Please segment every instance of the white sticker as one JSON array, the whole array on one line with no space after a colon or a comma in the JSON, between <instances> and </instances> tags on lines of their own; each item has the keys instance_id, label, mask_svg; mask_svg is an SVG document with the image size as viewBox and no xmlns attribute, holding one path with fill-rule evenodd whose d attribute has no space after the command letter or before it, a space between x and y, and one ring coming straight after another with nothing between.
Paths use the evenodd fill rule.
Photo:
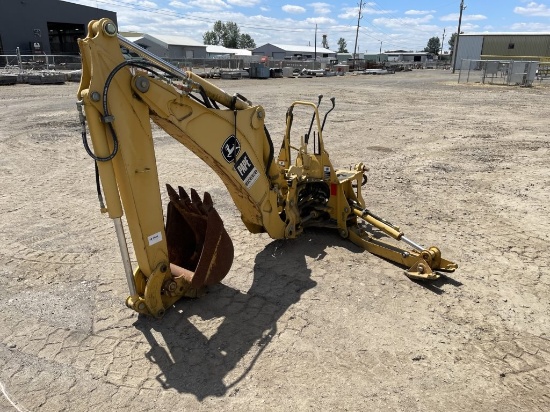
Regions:
<instances>
[{"instance_id":1,"label":"white sticker","mask_svg":"<svg viewBox=\"0 0 550 412\"><path fill-rule=\"evenodd\" d=\"M250 189L255 182L256 182L260 175L259 171L255 168L249 173L249 174L245 180L244 182L248 189L249 188Z\"/></svg>"},{"instance_id":2,"label":"white sticker","mask_svg":"<svg viewBox=\"0 0 550 412\"><path fill-rule=\"evenodd\" d=\"M162 241L162 233L160 232L158 232L154 234L149 236L148 238L149 246L151 246Z\"/></svg>"}]
</instances>

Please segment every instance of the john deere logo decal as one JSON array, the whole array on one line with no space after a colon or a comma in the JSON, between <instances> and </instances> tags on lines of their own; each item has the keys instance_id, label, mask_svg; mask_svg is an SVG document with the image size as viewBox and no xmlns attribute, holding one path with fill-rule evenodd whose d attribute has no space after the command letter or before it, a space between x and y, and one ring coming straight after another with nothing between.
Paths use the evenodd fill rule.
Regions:
<instances>
[{"instance_id":1,"label":"john deere logo decal","mask_svg":"<svg viewBox=\"0 0 550 412\"><path fill-rule=\"evenodd\" d=\"M229 163L234 162L236 158L240 151L241 146L238 140L235 135L230 135L225 141L221 148L221 152L224 159Z\"/></svg>"}]
</instances>

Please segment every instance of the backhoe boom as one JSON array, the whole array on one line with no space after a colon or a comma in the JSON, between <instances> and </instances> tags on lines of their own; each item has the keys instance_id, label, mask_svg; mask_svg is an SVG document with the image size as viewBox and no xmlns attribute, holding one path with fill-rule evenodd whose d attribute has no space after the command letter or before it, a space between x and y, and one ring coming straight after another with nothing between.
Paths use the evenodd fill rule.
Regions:
<instances>
[{"instance_id":1,"label":"backhoe boom","mask_svg":"<svg viewBox=\"0 0 550 412\"><path fill-rule=\"evenodd\" d=\"M333 227L342 235L371 252L410 268L408 276L429 279L439 276L433 270L453 271L457 265L442 259L438 248L425 249L405 237L397 228L367 210L361 192L365 167L361 164L349 171L335 170L325 149L322 135L328 111L322 122L316 104L308 102L294 102L287 111L287 127L279 154L275 156L273 143L264 124L265 112L262 106L254 105L242 96L229 94L191 72L183 72L119 36L113 22L107 19L89 22L87 38L78 41L84 66L78 94L84 143L88 152L96 162L106 205L101 209L114 220L130 290L127 305L138 312L158 317L181 296L195 296L203 286L221 281L230 268L233 257L233 246L209 195L202 198L192 189L190 196L182 187L177 190L167 186L170 199L165 226L150 119L204 161L222 180L241 215L242 221L252 233L267 232L273 239L294 238L310 226ZM311 128L297 147L291 144L293 110L297 105L312 109ZM414 250L401 250L369 235L368 227L373 227L398 240L405 240ZM138 264L136 271L132 270L121 219L124 211ZM121 52L121 45L139 54L143 60L126 60ZM86 124L89 131L92 147L87 147ZM166 80L165 75L178 78L176 82Z\"/></svg>"}]
</instances>

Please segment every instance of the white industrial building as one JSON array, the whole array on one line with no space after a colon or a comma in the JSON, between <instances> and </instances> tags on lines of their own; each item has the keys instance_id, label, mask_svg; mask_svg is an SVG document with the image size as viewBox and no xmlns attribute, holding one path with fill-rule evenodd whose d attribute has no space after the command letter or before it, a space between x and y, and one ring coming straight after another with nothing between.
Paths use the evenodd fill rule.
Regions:
<instances>
[{"instance_id":1,"label":"white industrial building","mask_svg":"<svg viewBox=\"0 0 550 412\"><path fill-rule=\"evenodd\" d=\"M206 48L207 57L213 58L228 57L232 58L235 57L252 56L252 51L245 49L241 49L227 48L223 46L219 45L207 45Z\"/></svg>"}]
</instances>

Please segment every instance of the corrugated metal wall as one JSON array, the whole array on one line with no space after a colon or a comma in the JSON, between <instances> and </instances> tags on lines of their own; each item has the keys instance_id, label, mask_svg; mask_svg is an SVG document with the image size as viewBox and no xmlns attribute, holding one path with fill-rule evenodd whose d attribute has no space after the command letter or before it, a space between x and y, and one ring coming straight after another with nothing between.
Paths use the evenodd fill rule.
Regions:
<instances>
[{"instance_id":1,"label":"corrugated metal wall","mask_svg":"<svg viewBox=\"0 0 550 412\"><path fill-rule=\"evenodd\" d=\"M169 45L167 53L169 58L175 59L188 58L206 58L206 47L195 46L173 45Z\"/></svg>"},{"instance_id":2,"label":"corrugated metal wall","mask_svg":"<svg viewBox=\"0 0 550 412\"><path fill-rule=\"evenodd\" d=\"M502 60L512 58L518 58L524 60L537 60L542 57L550 57L550 35L517 35L512 34L508 35L485 35L482 50L482 59L498 59Z\"/></svg>"},{"instance_id":3,"label":"corrugated metal wall","mask_svg":"<svg viewBox=\"0 0 550 412\"><path fill-rule=\"evenodd\" d=\"M463 59L476 60L481 59L482 49L484 40L484 36L480 35L474 35L470 36L460 36L458 45L457 58L457 62L456 67L459 68Z\"/></svg>"},{"instance_id":4,"label":"corrugated metal wall","mask_svg":"<svg viewBox=\"0 0 550 412\"><path fill-rule=\"evenodd\" d=\"M0 0L0 34L3 44L3 52L7 54L14 54L18 46L22 54L31 54L30 43L37 41L42 42L43 51L50 55L52 51L50 45L48 23L52 22L59 23L68 23L73 25L82 24L85 30L90 20L99 19L106 16L117 23L117 13L94 7L84 6L57 0ZM33 34L35 29L39 29L41 33L41 38ZM78 54L76 42L72 38L69 42L75 45L75 54Z\"/></svg>"},{"instance_id":5,"label":"corrugated metal wall","mask_svg":"<svg viewBox=\"0 0 550 412\"><path fill-rule=\"evenodd\" d=\"M281 55L281 52L283 57L286 55L285 51L280 48L273 45L269 43L266 44L259 47L258 47L252 51L252 54L255 55L268 56L272 58L275 58Z\"/></svg>"},{"instance_id":6,"label":"corrugated metal wall","mask_svg":"<svg viewBox=\"0 0 550 412\"><path fill-rule=\"evenodd\" d=\"M157 43L152 41L151 40L146 38L143 38L138 41L136 41L136 44L147 49L150 52L162 58L169 57L168 52L168 50Z\"/></svg>"}]
</instances>

